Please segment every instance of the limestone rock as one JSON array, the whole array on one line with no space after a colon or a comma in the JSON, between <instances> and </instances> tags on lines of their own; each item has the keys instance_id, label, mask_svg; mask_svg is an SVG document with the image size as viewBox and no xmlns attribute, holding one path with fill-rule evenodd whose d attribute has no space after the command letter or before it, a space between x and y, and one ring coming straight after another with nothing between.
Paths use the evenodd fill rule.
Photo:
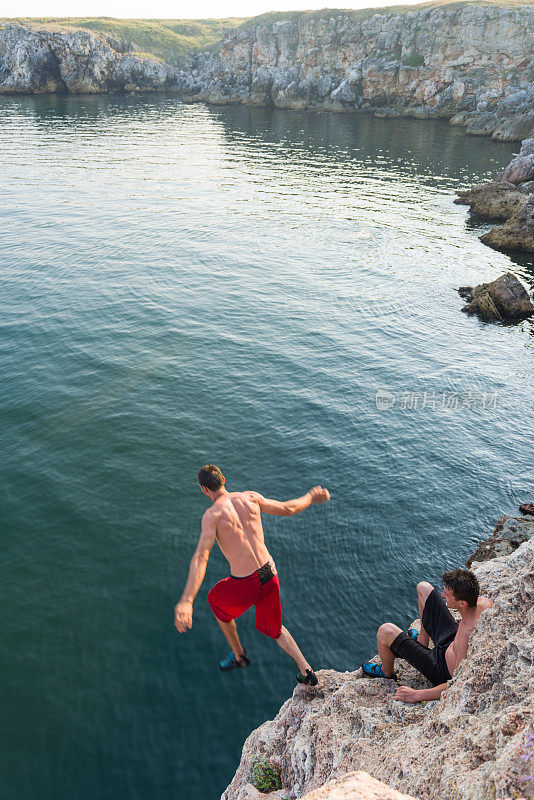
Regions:
<instances>
[{"instance_id":1,"label":"limestone rock","mask_svg":"<svg viewBox=\"0 0 534 800\"><path fill-rule=\"evenodd\" d=\"M461 112L453 115L449 120L449 124L453 126L464 126L466 123L467 115Z\"/></svg>"},{"instance_id":2,"label":"limestone rock","mask_svg":"<svg viewBox=\"0 0 534 800\"><path fill-rule=\"evenodd\" d=\"M532 704L534 685L534 540L528 540L507 556L502 556L474 566L483 591L494 600L494 607L483 613L471 638L468 654L439 701L411 704L393 700L395 685L392 681L363 678L360 671L341 673L330 670L319 671L320 685L314 689L299 685L273 721L266 722L249 736L244 746L241 762L233 780L222 796L223 800L236 800L248 782L249 763L257 754L279 763L286 797L299 798L355 770L363 770L398 791L418 797L446 800L476 800L534 796L534 783L528 780L533 763L534 710ZM397 662L401 683L419 687L429 684L402 660Z\"/></svg>"},{"instance_id":3,"label":"limestone rock","mask_svg":"<svg viewBox=\"0 0 534 800\"><path fill-rule=\"evenodd\" d=\"M534 134L534 110L523 114L517 114L502 119L495 129L492 136L493 139L503 141L512 141L521 140Z\"/></svg>"},{"instance_id":4,"label":"limestone rock","mask_svg":"<svg viewBox=\"0 0 534 800\"><path fill-rule=\"evenodd\" d=\"M500 122L499 117L496 113L486 112L472 120L466 127L466 133L470 135L491 135L495 130Z\"/></svg>"},{"instance_id":5,"label":"limestone rock","mask_svg":"<svg viewBox=\"0 0 534 800\"><path fill-rule=\"evenodd\" d=\"M460 287L460 295L468 300L468 304L460 310L468 314L476 314L483 320L513 320L525 318L534 313L534 307L525 289L518 279L511 273L507 273L488 283L481 284L473 288L469 287Z\"/></svg>"},{"instance_id":6,"label":"limestone rock","mask_svg":"<svg viewBox=\"0 0 534 800\"><path fill-rule=\"evenodd\" d=\"M534 154L529 155L518 156L513 159L503 172L502 179L507 182L516 185L525 181L528 181L534 178Z\"/></svg>"},{"instance_id":7,"label":"limestone rock","mask_svg":"<svg viewBox=\"0 0 534 800\"><path fill-rule=\"evenodd\" d=\"M247 783L240 788L234 800L262 800L268 796L269 800L286 800L287 796L287 791L283 790L278 790L266 793L261 792L250 783Z\"/></svg>"},{"instance_id":8,"label":"limestone rock","mask_svg":"<svg viewBox=\"0 0 534 800\"><path fill-rule=\"evenodd\" d=\"M509 219L526 204L527 199L514 184L505 181L501 178L482 184L475 185L471 189L458 191L459 197L453 202L463 205L469 205L473 213L497 219Z\"/></svg>"},{"instance_id":9,"label":"limestone rock","mask_svg":"<svg viewBox=\"0 0 534 800\"><path fill-rule=\"evenodd\" d=\"M304 800L414 800L405 794L400 793L364 772L354 771L336 780L330 781L323 786L305 795Z\"/></svg>"},{"instance_id":10,"label":"limestone rock","mask_svg":"<svg viewBox=\"0 0 534 800\"><path fill-rule=\"evenodd\" d=\"M330 782L304 796L303 800L415 800L406 794L402 794L373 778L365 772L357 771ZM267 797L271 800L286 800L288 796L287 790L282 789L265 794L256 789L252 784L248 783L241 788L236 796L235 800L262 800Z\"/></svg>"},{"instance_id":11,"label":"limestone rock","mask_svg":"<svg viewBox=\"0 0 534 800\"><path fill-rule=\"evenodd\" d=\"M520 157L524 157L534 155L534 138L527 138L522 141L521 147L519 155Z\"/></svg>"},{"instance_id":12,"label":"limestone rock","mask_svg":"<svg viewBox=\"0 0 534 800\"><path fill-rule=\"evenodd\" d=\"M176 71L155 57L141 56L129 51L130 44L111 37L79 30L66 31L43 29L17 23L0 23L0 94L72 93L96 93L103 92L159 90L169 88L176 83Z\"/></svg>"},{"instance_id":13,"label":"limestone rock","mask_svg":"<svg viewBox=\"0 0 534 800\"><path fill-rule=\"evenodd\" d=\"M525 197L526 201L512 217L501 226L492 229L480 237L481 241L497 249L515 249L530 252L534 252L534 195L530 194Z\"/></svg>"}]
</instances>

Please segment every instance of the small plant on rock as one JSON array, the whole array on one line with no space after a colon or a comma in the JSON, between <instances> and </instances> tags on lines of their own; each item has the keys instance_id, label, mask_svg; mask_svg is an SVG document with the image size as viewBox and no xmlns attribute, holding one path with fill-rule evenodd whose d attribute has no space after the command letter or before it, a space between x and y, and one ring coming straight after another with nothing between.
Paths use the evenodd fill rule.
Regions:
<instances>
[{"instance_id":1,"label":"small plant on rock","mask_svg":"<svg viewBox=\"0 0 534 800\"><path fill-rule=\"evenodd\" d=\"M251 762L249 774L249 780L252 785L262 793L268 793L282 788L279 768L273 766L267 758L255 757Z\"/></svg>"},{"instance_id":2,"label":"small plant on rock","mask_svg":"<svg viewBox=\"0 0 534 800\"><path fill-rule=\"evenodd\" d=\"M415 67L420 66L424 64L424 56L420 53L414 49L413 49L409 56L403 58L403 63L407 66Z\"/></svg>"}]
</instances>

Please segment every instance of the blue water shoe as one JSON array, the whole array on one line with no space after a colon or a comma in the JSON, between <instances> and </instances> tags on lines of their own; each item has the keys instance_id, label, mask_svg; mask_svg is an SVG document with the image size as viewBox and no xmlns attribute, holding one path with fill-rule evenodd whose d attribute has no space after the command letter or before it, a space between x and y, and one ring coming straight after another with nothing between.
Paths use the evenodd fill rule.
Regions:
<instances>
[{"instance_id":1,"label":"blue water shoe","mask_svg":"<svg viewBox=\"0 0 534 800\"><path fill-rule=\"evenodd\" d=\"M239 660L235 658L235 656L231 650L227 657L223 660L219 662L219 669L224 672L227 672L237 668L247 668L250 663L250 659L246 655L245 650Z\"/></svg>"},{"instance_id":2,"label":"blue water shoe","mask_svg":"<svg viewBox=\"0 0 534 800\"><path fill-rule=\"evenodd\" d=\"M396 680L396 674L390 675L389 676L384 673L382 669L382 664L379 662L364 662L361 666L363 672L365 676L372 677L388 679L392 679Z\"/></svg>"}]
</instances>

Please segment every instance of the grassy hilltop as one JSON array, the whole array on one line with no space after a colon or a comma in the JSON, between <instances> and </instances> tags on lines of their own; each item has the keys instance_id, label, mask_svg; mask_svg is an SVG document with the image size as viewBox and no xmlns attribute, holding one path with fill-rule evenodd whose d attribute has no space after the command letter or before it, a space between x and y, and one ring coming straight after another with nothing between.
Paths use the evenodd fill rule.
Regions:
<instances>
[{"instance_id":1,"label":"grassy hilltop","mask_svg":"<svg viewBox=\"0 0 534 800\"><path fill-rule=\"evenodd\" d=\"M86 17L46 18L31 18L1 19L2 22L17 22L41 29L60 30L84 30L96 33L108 34L133 43L139 52L153 55L173 65L183 56L197 50L206 48L220 40L226 31L241 24L246 20L239 18L197 20L131 19L118 19L103 17Z\"/></svg>"},{"instance_id":2,"label":"grassy hilltop","mask_svg":"<svg viewBox=\"0 0 534 800\"><path fill-rule=\"evenodd\" d=\"M227 30L232 28L286 20L296 20L345 15L361 22L377 13L407 13L418 10L437 8L452 8L467 5L508 7L529 6L534 8L534 0L460 0L456 3L449 0L433 0L415 5L401 5L362 9L325 9L316 11L270 12L250 18L198 19L118 19L103 17L32 18L0 19L0 22L18 22L40 28L67 30L78 29L107 34L132 42L139 52L153 55L174 65L186 54L208 48L218 42Z\"/></svg>"},{"instance_id":3,"label":"grassy hilltop","mask_svg":"<svg viewBox=\"0 0 534 800\"><path fill-rule=\"evenodd\" d=\"M339 15L348 16L357 21L363 21L369 19L375 14L397 13L401 14L435 8L451 9L469 5L509 8L520 7L534 7L534 0L431 0L428 2L424 2L413 5L392 5L379 7L355 9L324 9L312 11L269 12L244 20L242 24L249 26L264 22L266 23L287 20L311 19L325 17L335 17Z\"/></svg>"}]
</instances>

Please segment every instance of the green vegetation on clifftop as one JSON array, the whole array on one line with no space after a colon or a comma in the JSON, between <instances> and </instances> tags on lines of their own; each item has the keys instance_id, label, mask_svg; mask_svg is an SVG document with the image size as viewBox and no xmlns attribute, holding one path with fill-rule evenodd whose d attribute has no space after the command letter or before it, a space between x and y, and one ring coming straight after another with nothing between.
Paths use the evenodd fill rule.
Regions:
<instances>
[{"instance_id":1,"label":"green vegetation on clifftop","mask_svg":"<svg viewBox=\"0 0 534 800\"><path fill-rule=\"evenodd\" d=\"M440 8L444 10L459 8L463 6L487 6L505 8L509 8L529 6L534 8L534 0L460 0L456 2L449 0L432 0L414 5L392 5L380 7L355 9L325 9L310 11L268 12L244 21L241 27L273 23L279 21L295 21L325 18L335 18L341 16L348 17L357 21L364 21L377 14L402 14Z\"/></svg>"},{"instance_id":2,"label":"green vegetation on clifftop","mask_svg":"<svg viewBox=\"0 0 534 800\"><path fill-rule=\"evenodd\" d=\"M243 22L243 18L237 18L194 20L117 19L104 17L70 17L68 18L32 18L2 19L0 22L16 22L39 29L54 30L84 30L99 34L106 34L133 43L137 51L156 56L171 64L175 64L183 56L201 49L205 49L219 41L227 30L237 27Z\"/></svg>"}]
</instances>

